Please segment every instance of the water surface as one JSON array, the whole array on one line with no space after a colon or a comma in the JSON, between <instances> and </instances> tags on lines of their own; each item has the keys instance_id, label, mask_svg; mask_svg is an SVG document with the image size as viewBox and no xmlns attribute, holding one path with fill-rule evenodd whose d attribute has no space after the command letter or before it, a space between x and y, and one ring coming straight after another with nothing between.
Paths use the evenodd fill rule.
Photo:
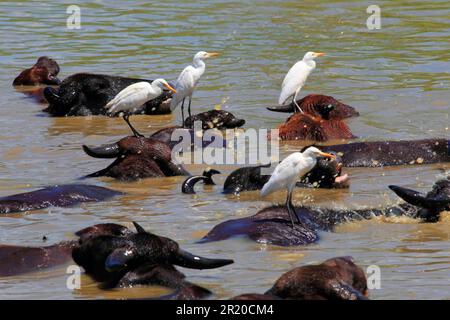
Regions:
<instances>
[{"instance_id":1,"label":"water surface","mask_svg":"<svg viewBox=\"0 0 450 320\"><path fill-rule=\"evenodd\" d=\"M286 114L271 113L264 108L276 104L282 79L291 65L301 58L306 51L323 51L328 55L320 58L302 93L321 93L331 95L357 108L361 116L347 122L356 135L367 140L396 139L413 139L449 136L450 64L450 7L447 1L381 1L382 30L369 31L366 27L368 1L221 1L193 0L188 2L172 1L76 1L82 11L81 30L67 30L66 25L66 9L73 1L1 1L0 6L0 87L2 123L0 134L0 196L32 190L45 185L75 182L78 177L105 167L110 162L88 157L80 148L81 144L98 144L117 140L129 133L122 120L103 117L68 118L50 118L40 111L46 106L36 103L11 86L14 77L23 69L32 65L39 56L48 55L60 62L62 78L78 72L92 72L144 78L163 77L173 82L198 50L219 51L223 56L207 61L207 70L194 97L193 108L196 112L206 111L217 105L246 119L248 128L274 128L285 120ZM284 272L296 266L319 262L334 256L351 255L360 266L379 265L382 271L382 289L370 291L373 299L448 299L450 281L449 218L435 224L419 224L409 219L386 220L380 219L341 226L336 233L324 233L320 242L306 247L286 248L257 244L240 238L197 246L194 242L220 221L253 214L273 201L282 203L285 194L279 193L262 202L255 191L238 197L223 196L220 186L233 166L218 167L223 172L216 187L201 187L196 196L182 195L179 187L184 178L149 179L133 183L119 183L109 179L93 179L88 182L128 192L128 195L103 203L90 203L74 208L55 208L0 217L0 241L4 243L40 246L43 234L51 244L71 237L74 231L96 223L137 221L150 230L177 240L185 248L205 256L220 256L235 259L235 264L221 269L200 271L184 270L189 280L209 288L220 299L247 292L263 292ZM376 169L348 169L353 182L349 190L296 190L295 201L336 208L386 206L399 201L386 187L393 183L426 191L438 177L442 177L448 166L440 165ZM54 299L120 298L158 295L167 291L160 288L138 288L122 290L102 291L85 276L82 289L74 291L66 289L65 266L39 273L0 279L0 298ZM181 121L179 113L168 116L141 116L132 118L138 129L147 133ZM282 146L282 156L298 149L298 145L288 144ZM190 166L191 173L200 173L205 166Z\"/></svg>"}]
</instances>

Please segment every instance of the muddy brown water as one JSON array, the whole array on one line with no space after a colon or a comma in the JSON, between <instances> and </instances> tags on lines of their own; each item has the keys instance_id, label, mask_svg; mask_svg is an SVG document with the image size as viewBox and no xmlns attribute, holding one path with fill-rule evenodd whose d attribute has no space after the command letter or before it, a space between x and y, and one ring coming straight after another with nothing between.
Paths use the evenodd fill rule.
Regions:
<instances>
[{"instance_id":1,"label":"muddy brown water","mask_svg":"<svg viewBox=\"0 0 450 320\"><path fill-rule=\"evenodd\" d=\"M65 26L69 2L13 1L0 2L0 106L2 121L0 133L0 195L29 191L46 185L75 182L78 177L105 167L109 161L87 157L80 148L81 144L98 144L117 140L129 133L122 120L103 117L50 118L40 111L46 106L36 103L10 85L21 69L31 66L39 55L50 55L61 64L60 78L83 71L147 78L163 77L173 81L198 50L220 51L223 56L207 61L207 70L194 97L193 110L201 112L218 105L247 120L246 128L275 128L287 115L268 112L265 107L276 103L285 71L308 50L327 52L327 56L320 58L302 93L322 93L331 95L357 108L361 116L347 122L354 133L365 140L449 137L450 65L450 13L447 1L398 1L381 3L382 30L368 31L365 24L367 3L363 1L248 1L244 2L196 0L182 3L170 1L127 1L118 3L77 1L82 10L81 30L68 30ZM216 187L200 187L197 195L183 195L179 189L183 178L149 179L132 183L121 183L108 179L91 179L86 182L125 191L127 195L102 203L91 203L72 208L51 208L30 213L0 216L0 243L41 246L43 235L52 243L71 238L74 231L96 223L111 222L129 224L133 219L156 233L176 239L185 249L206 256L233 258L236 263L221 269L200 271L183 269L189 280L204 286L214 292L218 299L248 292L263 292L284 272L296 266L319 262L334 256L352 255L360 266L378 265L381 269L381 289L369 292L374 299L450 299L450 219L446 216L437 224L420 224L410 219L379 219L342 225L335 233L324 233L318 243L305 247L283 248L237 239L199 245L194 243L218 222L252 214L273 202L283 202L284 194L278 193L262 201L255 191L237 197L221 195L221 187L226 175L237 166L214 166L223 172ZM386 187L393 183L425 191L449 168L444 163L438 165L375 169L346 169L353 179L349 190L296 190L295 201L333 208L383 207L399 201ZM87 277L83 276L81 290L69 290L66 286L66 266L41 272L0 279L0 299L84 299L146 297L166 293L166 289L151 287L102 291ZM148 133L181 121L178 113L168 116L136 116L131 119L142 132ZM280 147L283 156L298 148L298 144L287 143ZM201 173L205 165L188 166L192 173Z\"/></svg>"}]
</instances>

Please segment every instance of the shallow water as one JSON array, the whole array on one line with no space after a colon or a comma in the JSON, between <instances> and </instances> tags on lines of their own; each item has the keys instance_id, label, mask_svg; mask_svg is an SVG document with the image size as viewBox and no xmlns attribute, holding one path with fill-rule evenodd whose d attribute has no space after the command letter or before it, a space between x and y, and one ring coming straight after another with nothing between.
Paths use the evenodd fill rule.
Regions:
<instances>
[{"instance_id":1,"label":"shallow water","mask_svg":"<svg viewBox=\"0 0 450 320\"><path fill-rule=\"evenodd\" d=\"M450 63L450 7L447 1L403 1L381 2L382 30L369 31L366 26L368 2L354 1L220 1L194 0L185 3L170 1L123 1L116 3L101 1L76 1L82 11L81 30L66 30L66 8L72 1L1 1L0 6L0 87L2 123L0 134L0 196L32 190L45 185L75 182L78 177L104 167L110 162L85 156L80 144L98 144L117 140L129 132L122 120L103 117L69 118L50 118L40 111L45 107L12 88L12 80L23 69L32 65L40 55L50 55L61 65L60 78L82 71L146 78L162 77L173 81L198 50L219 51L223 56L207 61L207 70L194 97L194 111L205 111L217 105L247 120L246 128L273 128L285 120L286 114L271 113L264 108L276 104L282 79L289 67L309 50L326 52L301 94L316 93L329 94L357 108L361 116L347 122L354 133L365 140L449 137ZM236 197L222 195L220 186L233 166L218 167L223 172L216 187L200 187L198 195L182 195L179 187L184 178L149 179L133 183L120 183L107 179L92 179L87 182L125 191L129 194L104 203L90 203L74 208L56 208L0 217L0 243L40 245L43 234L51 244L71 237L74 231L95 223L108 222L128 223L134 219L150 230L177 240L185 248L205 256L219 256L235 259L235 264L221 269L200 271L184 270L190 280L211 289L219 299L242 293L265 291L279 275L293 267L341 255L351 255L360 266L378 265L381 269L381 289L370 291L372 299L450 299L450 218L435 224L419 224L407 219L388 220L380 219L341 226L336 233L324 233L318 243L307 247L283 248L258 244L240 238L197 246L194 242L220 221L252 214L270 203L260 200L256 191ZM394 184L425 190L448 168L445 164L377 169L347 169L353 180L349 190L296 190L295 199L327 207L345 207L386 206L399 200L387 190L387 185ZM0 298L55 299L118 298L159 295L167 291L160 288L138 288L122 290L102 291L85 276L81 290L67 290L65 266L39 273L0 279ZM172 116L136 116L131 119L141 131L147 133L180 121L179 113ZM282 154L297 149L297 145L283 145ZM267 200L282 202L285 194L279 193ZM191 173L200 173L205 166L190 166Z\"/></svg>"}]
</instances>

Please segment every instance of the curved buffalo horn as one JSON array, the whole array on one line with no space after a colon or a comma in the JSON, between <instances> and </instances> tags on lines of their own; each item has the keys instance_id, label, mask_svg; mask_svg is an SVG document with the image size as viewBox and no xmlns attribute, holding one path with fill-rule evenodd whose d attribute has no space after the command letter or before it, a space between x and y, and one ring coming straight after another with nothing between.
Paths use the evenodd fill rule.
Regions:
<instances>
[{"instance_id":1,"label":"curved buffalo horn","mask_svg":"<svg viewBox=\"0 0 450 320\"><path fill-rule=\"evenodd\" d=\"M267 107L268 110L276 112L291 113L295 112L294 111L294 108L293 104L288 104L290 105L277 106L271 107Z\"/></svg>"},{"instance_id":2,"label":"curved buffalo horn","mask_svg":"<svg viewBox=\"0 0 450 320\"><path fill-rule=\"evenodd\" d=\"M221 174L221 172L215 169L208 169L204 171L202 175L207 178L204 182L205 184L209 185L213 185L215 184L213 180L212 179L212 175L219 174Z\"/></svg>"},{"instance_id":3,"label":"curved buffalo horn","mask_svg":"<svg viewBox=\"0 0 450 320\"><path fill-rule=\"evenodd\" d=\"M221 173L220 171L213 169L207 169L209 170L205 170L201 176L192 176L188 178L183 182L182 187L182 193L189 194L196 194L196 193L194 189L195 185L200 181L202 181L206 185L215 185L214 181L212 179L212 175Z\"/></svg>"},{"instance_id":4,"label":"curved buffalo horn","mask_svg":"<svg viewBox=\"0 0 450 320\"><path fill-rule=\"evenodd\" d=\"M97 158L117 158L121 153L119 145L116 143L112 143L114 144L101 145L103 146L95 147L89 147L85 145L81 146L86 154L92 157Z\"/></svg>"},{"instance_id":5,"label":"curved buffalo horn","mask_svg":"<svg viewBox=\"0 0 450 320\"><path fill-rule=\"evenodd\" d=\"M450 198L441 198L437 197L431 198L426 197L424 194L414 190L392 185L388 187L394 191L397 195L405 201L411 204L419 207L433 209L438 208L442 208L450 205Z\"/></svg>"},{"instance_id":6,"label":"curved buffalo horn","mask_svg":"<svg viewBox=\"0 0 450 320\"><path fill-rule=\"evenodd\" d=\"M182 183L182 193L187 194L196 194L196 193L194 189L195 185L200 181L206 181L208 178L204 176L192 176L188 178Z\"/></svg>"},{"instance_id":7,"label":"curved buffalo horn","mask_svg":"<svg viewBox=\"0 0 450 320\"><path fill-rule=\"evenodd\" d=\"M187 268L196 269L210 269L217 268L234 263L234 261L229 259L211 259L198 256L192 254L186 251L179 249L177 253L176 252L170 262L176 265Z\"/></svg>"},{"instance_id":8,"label":"curved buffalo horn","mask_svg":"<svg viewBox=\"0 0 450 320\"><path fill-rule=\"evenodd\" d=\"M197 183L197 182L201 181L205 184L214 184L214 182L212 183L207 183L211 181L212 181L211 177L199 176L193 176L186 179L181 186L181 192L185 193L186 194L195 194L195 192L194 188Z\"/></svg>"}]
</instances>

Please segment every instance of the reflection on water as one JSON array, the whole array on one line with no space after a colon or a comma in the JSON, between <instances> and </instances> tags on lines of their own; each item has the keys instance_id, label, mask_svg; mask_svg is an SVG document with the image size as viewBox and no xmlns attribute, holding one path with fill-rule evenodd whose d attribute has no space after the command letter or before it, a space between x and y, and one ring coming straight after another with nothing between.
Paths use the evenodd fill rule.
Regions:
<instances>
[{"instance_id":1,"label":"reflection on water","mask_svg":"<svg viewBox=\"0 0 450 320\"><path fill-rule=\"evenodd\" d=\"M50 55L61 64L60 78L82 71L146 78L163 77L172 81L198 50L220 51L222 57L207 62L207 70L194 96L193 111L205 111L225 100L223 108L247 120L247 127L275 128L287 115L268 112L264 107L276 104L281 81L288 68L310 50L326 52L301 94L314 93L329 94L357 108L361 116L348 122L354 133L363 139L410 139L428 137L448 137L449 120L450 46L448 40L450 25L447 1L397 1L381 6L382 30L368 31L365 26L367 1L248 1L244 2L195 0L181 5L172 1L153 1L149 3L129 0L125 3L76 1L82 10L82 29L69 31L65 27L67 1L4 1L0 3L0 26L2 33L0 52L0 105L3 119L0 134L0 196L30 190L44 185L75 182L79 177L105 167L110 160L93 159L83 153L80 146L116 141L129 132L122 120L103 117L49 118L40 111L46 107L10 85L21 69L31 66L39 55ZM215 270L183 270L191 281L207 287L220 299L241 293L265 291L281 273L301 264L318 262L337 255L352 255L361 266L380 265L382 272L382 289L370 292L373 298L449 298L449 217L436 224L427 225L406 219L392 221L383 218L340 226L336 233L324 233L319 243L299 248L282 248L257 244L242 239L199 245L194 243L219 221L253 214L272 201L284 201L284 193L277 193L263 202L255 191L237 197L221 195L221 186L233 166L217 166L222 172L215 187L198 186L198 195L182 195L179 188L183 178L151 179L133 183L121 183L105 178L85 181L125 191L127 195L102 203L90 203L74 208L54 208L0 217L1 243L40 245L42 236L46 234L49 244L72 237L74 231L95 223L108 222L128 223L134 219L150 230L173 238L190 251L207 256L221 256L235 259L235 265ZM448 166L435 165L401 168L347 169L353 180L349 190L297 190L295 202L336 208L386 206L399 201L385 186L396 184L427 190ZM122 290L101 291L89 278L83 277L83 289L76 291L66 289L65 266L40 273L0 279L0 298L67 299L146 297L167 293L163 288L137 288ZM133 116L132 121L139 131L149 133L181 121L179 113L167 116ZM299 149L299 144L282 143L282 156ZM205 166L188 166L191 173L201 173Z\"/></svg>"}]
</instances>

